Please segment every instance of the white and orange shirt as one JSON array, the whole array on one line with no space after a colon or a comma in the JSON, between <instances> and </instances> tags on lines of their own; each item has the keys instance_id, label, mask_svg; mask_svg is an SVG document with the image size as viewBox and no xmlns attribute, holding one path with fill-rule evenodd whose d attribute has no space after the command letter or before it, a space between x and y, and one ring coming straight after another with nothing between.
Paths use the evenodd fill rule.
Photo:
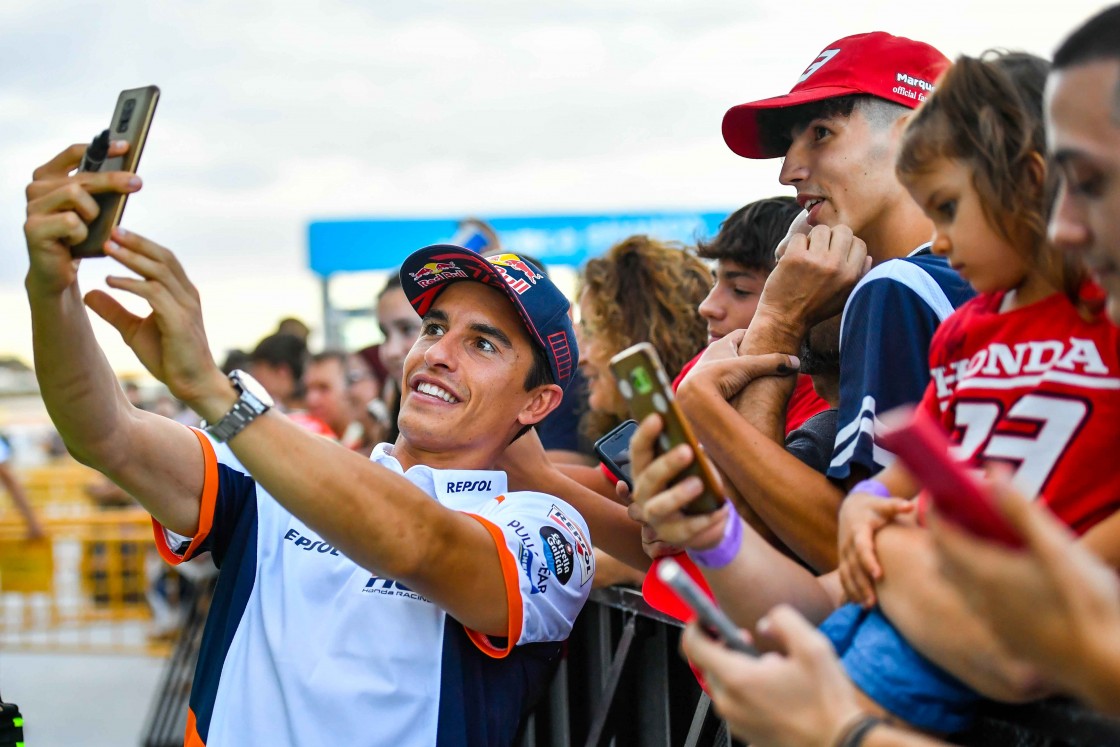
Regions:
<instances>
[{"instance_id":1,"label":"white and orange shirt","mask_svg":"<svg viewBox=\"0 0 1120 747\"><path fill-rule=\"evenodd\" d=\"M229 449L195 430L206 457L206 475L198 535L183 538L155 523L157 546L173 565L208 550L221 571L203 637L191 695L186 747L241 745L500 745L512 743L523 711L547 685L565 639L590 590L594 564L587 525L573 508L552 496L530 492L507 492L506 474L499 471L439 470L417 465L404 472L386 443L375 448L370 460L403 476L446 507L469 514L485 526L494 539L506 583L510 625L509 638L495 639L464 628L435 604L394 579L378 577L352 562L279 504L250 475Z\"/></svg>"}]
</instances>

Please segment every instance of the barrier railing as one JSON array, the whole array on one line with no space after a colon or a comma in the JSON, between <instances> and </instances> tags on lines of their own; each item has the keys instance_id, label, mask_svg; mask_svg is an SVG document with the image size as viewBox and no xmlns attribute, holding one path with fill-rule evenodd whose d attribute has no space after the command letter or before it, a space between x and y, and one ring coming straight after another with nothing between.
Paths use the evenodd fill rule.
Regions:
<instances>
[{"instance_id":1,"label":"barrier railing","mask_svg":"<svg viewBox=\"0 0 1120 747\"><path fill-rule=\"evenodd\" d=\"M64 516L41 515L41 520L49 536L44 539L28 541L22 519L7 513L0 517L0 643L6 650L83 652L166 653L169 644L150 638L151 610L148 597L152 576L162 571L153 543L150 515L140 509L101 511L87 509Z\"/></svg>"}]
</instances>

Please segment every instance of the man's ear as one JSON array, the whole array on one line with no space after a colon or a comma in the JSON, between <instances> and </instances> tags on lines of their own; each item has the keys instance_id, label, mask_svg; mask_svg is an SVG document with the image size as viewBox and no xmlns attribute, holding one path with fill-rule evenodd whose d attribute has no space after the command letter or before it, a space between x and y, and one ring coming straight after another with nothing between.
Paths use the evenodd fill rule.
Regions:
<instances>
[{"instance_id":1,"label":"man's ear","mask_svg":"<svg viewBox=\"0 0 1120 747\"><path fill-rule=\"evenodd\" d=\"M907 112L898 117L892 124L891 131L892 140L897 144L901 139L903 133L912 116L912 112Z\"/></svg>"},{"instance_id":2,"label":"man's ear","mask_svg":"<svg viewBox=\"0 0 1120 747\"><path fill-rule=\"evenodd\" d=\"M530 398L518 416L518 420L523 426L537 424L560 405L563 397L563 389L555 384L542 384L530 392Z\"/></svg>"},{"instance_id":3,"label":"man's ear","mask_svg":"<svg viewBox=\"0 0 1120 747\"><path fill-rule=\"evenodd\" d=\"M1041 190L1045 189L1047 176L1047 166L1045 157L1036 150L1028 155L1027 174L1032 186L1036 189Z\"/></svg>"}]
</instances>

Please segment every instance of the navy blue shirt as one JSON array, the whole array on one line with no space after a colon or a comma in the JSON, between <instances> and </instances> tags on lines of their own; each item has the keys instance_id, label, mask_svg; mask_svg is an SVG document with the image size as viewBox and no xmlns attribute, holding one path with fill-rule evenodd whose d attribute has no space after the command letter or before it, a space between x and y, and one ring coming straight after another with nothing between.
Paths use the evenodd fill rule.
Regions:
<instances>
[{"instance_id":1,"label":"navy blue shirt","mask_svg":"<svg viewBox=\"0 0 1120 747\"><path fill-rule=\"evenodd\" d=\"M940 323L976 293L945 259L931 254L927 244L907 257L889 260L873 268L854 288L843 310L840 344L841 368L838 428L828 477L840 480L848 479L853 464L860 465L874 475L891 461L893 457L874 442L878 414L902 405L919 402L930 379L928 358L931 339Z\"/></svg>"}]
</instances>

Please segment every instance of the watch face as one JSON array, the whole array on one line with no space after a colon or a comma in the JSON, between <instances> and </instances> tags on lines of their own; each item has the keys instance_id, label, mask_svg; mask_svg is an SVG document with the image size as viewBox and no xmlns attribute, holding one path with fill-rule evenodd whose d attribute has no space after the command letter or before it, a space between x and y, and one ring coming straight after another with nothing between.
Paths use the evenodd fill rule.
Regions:
<instances>
[{"instance_id":1,"label":"watch face","mask_svg":"<svg viewBox=\"0 0 1120 747\"><path fill-rule=\"evenodd\" d=\"M230 377L242 390L255 398L267 407L273 407L274 401L267 391L258 381L242 370L235 370L230 373Z\"/></svg>"}]
</instances>

